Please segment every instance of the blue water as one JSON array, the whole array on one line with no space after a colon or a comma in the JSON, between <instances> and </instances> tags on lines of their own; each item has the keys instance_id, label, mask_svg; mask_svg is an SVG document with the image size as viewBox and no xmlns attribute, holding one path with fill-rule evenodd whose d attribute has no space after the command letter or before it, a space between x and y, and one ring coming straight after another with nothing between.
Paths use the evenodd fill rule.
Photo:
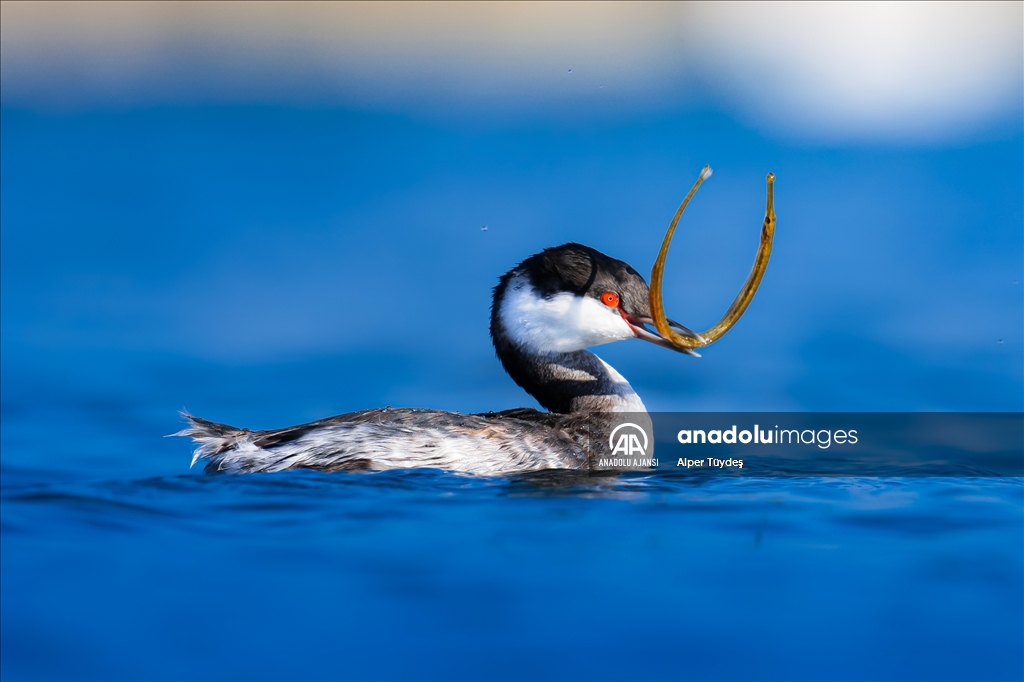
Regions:
<instances>
[{"instance_id":1,"label":"blue water","mask_svg":"<svg viewBox=\"0 0 1024 682\"><path fill-rule=\"evenodd\" d=\"M364 475L300 473L238 477L175 476L40 485L6 471L4 501L3 661L5 678L148 679L534 679L1017 679L1022 671L1023 492L1020 479L762 479L693 481L682 477L629 475L619 479L571 481L538 476L493 480L415 471Z\"/></svg>"},{"instance_id":2,"label":"blue water","mask_svg":"<svg viewBox=\"0 0 1024 682\"><path fill-rule=\"evenodd\" d=\"M1020 126L945 146L813 146L764 137L713 112L672 112L625 121L447 123L371 112L238 106L35 113L5 107L0 118L2 406L0 437L0 674L5 679L1021 679L1024 675L1024 483L1020 477L963 477L968 465L911 478L876 469L871 477L688 477L675 474L477 479L436 472L207 476L188 469L190 445L164 436L181 428L179 409L240 426L266 429L376 405L422 406L471 412L534 405L502 372L486 339L489 293L499 274L540 248L576 239L648 270L674 207L705 162L717 171L689 208L668 263L668 313L694 329L716 322L749 270L763 211L765 172L775 171L779 222L775 253L758 296L740 324L698 361L634 341L601 348L601 355L628 377L652 411L1021 411L1024 407L1024 169Z\"/></svg>"}]
</instances>

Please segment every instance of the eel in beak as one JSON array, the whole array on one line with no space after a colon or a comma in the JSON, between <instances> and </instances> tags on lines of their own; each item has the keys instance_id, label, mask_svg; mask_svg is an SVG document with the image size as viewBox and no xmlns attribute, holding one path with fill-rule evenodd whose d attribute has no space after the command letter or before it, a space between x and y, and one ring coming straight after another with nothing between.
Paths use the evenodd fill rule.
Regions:
<instances>
[{"instance_id":1,"label":"eel in beak","mask_svg":"<svg viewBox=\"0 0 1024 682\"><path fill-rule=\"evenodd\" d=\"M654 325L660 336L681 351L696 355L694 349L705 347L718 340L735 325L750 304L763 277L771 254L776 222L773 197L774 173L769 173L766 178L767 188L766 211L761 233L760 244L751 272L741 290L720 321L705 332L699 333L679 333L680 326L670 321L665 314L663 298L663 279L666 256L677 225L687 205L700 186L712 173L710 166L705 166L697 180L682 202L670 224L652 271L649 292L649 301Z\"/></svg>"}]
</instances>

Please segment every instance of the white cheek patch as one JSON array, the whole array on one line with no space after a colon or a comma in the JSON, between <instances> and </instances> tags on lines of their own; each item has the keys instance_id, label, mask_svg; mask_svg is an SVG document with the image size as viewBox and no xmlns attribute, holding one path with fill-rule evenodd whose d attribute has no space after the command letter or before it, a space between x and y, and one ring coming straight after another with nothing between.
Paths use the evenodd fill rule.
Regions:
<instances>
[{"instance_id":1,"label":"white cheek patch","mask_svg":"<svg viewBox=\"0 0 1024 682\"><path fill-rule=\"evenodd\" d=\"M598 345L635 337L632 329L615 309L609 308L593 298L565 293L560 293L546 299L538 295L525 277L520 275L511 280L505 294L500 314L507 333L516 343L533 352L572 352Z\"/></svg>"}]
</instances>

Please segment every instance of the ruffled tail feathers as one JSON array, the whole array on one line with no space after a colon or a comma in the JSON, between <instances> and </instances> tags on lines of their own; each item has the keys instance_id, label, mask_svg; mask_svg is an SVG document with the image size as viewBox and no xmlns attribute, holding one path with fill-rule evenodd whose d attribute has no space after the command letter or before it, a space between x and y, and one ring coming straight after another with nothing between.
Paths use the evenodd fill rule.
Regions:
<instances>
[{"instance_id":1,"label":"ruffled tail feathers","mask_svg":"<svg viewBox=\"0 0 1024 682\"><path fill-rule=\"evenodd\" d=\"M169 437L190 437L200 446L196 448L190 465L190 469L199 459L212 458L229 450L237 444L239 438L250 432L246 429L241 429L229 425L212 422L192 415L182 410L181 414L188 422L188 427L169 435Z\"/></svg>"}]
</instances>

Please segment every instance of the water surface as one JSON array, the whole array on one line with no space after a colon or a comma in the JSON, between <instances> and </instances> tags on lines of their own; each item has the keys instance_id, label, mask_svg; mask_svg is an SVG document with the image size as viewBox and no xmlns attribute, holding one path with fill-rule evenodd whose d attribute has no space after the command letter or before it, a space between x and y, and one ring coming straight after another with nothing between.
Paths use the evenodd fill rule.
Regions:
<instances>
[{"instance_id":1,"label":"water surface","mask_svg":"<svg viewBox=\"0 0 1024 682\"><path fill-rule=\"evenodd\" d=\"M877 477L723 478L664 474L606 477L539 474L487 480L431 471L344 474L304 472L241 476L181 475L46 483L31 471L5 469L3 501L3 677L105 679L525 679L1015 679L1022 669L1023 494L1021 478Z\"/></svg>"}]
</instances>

